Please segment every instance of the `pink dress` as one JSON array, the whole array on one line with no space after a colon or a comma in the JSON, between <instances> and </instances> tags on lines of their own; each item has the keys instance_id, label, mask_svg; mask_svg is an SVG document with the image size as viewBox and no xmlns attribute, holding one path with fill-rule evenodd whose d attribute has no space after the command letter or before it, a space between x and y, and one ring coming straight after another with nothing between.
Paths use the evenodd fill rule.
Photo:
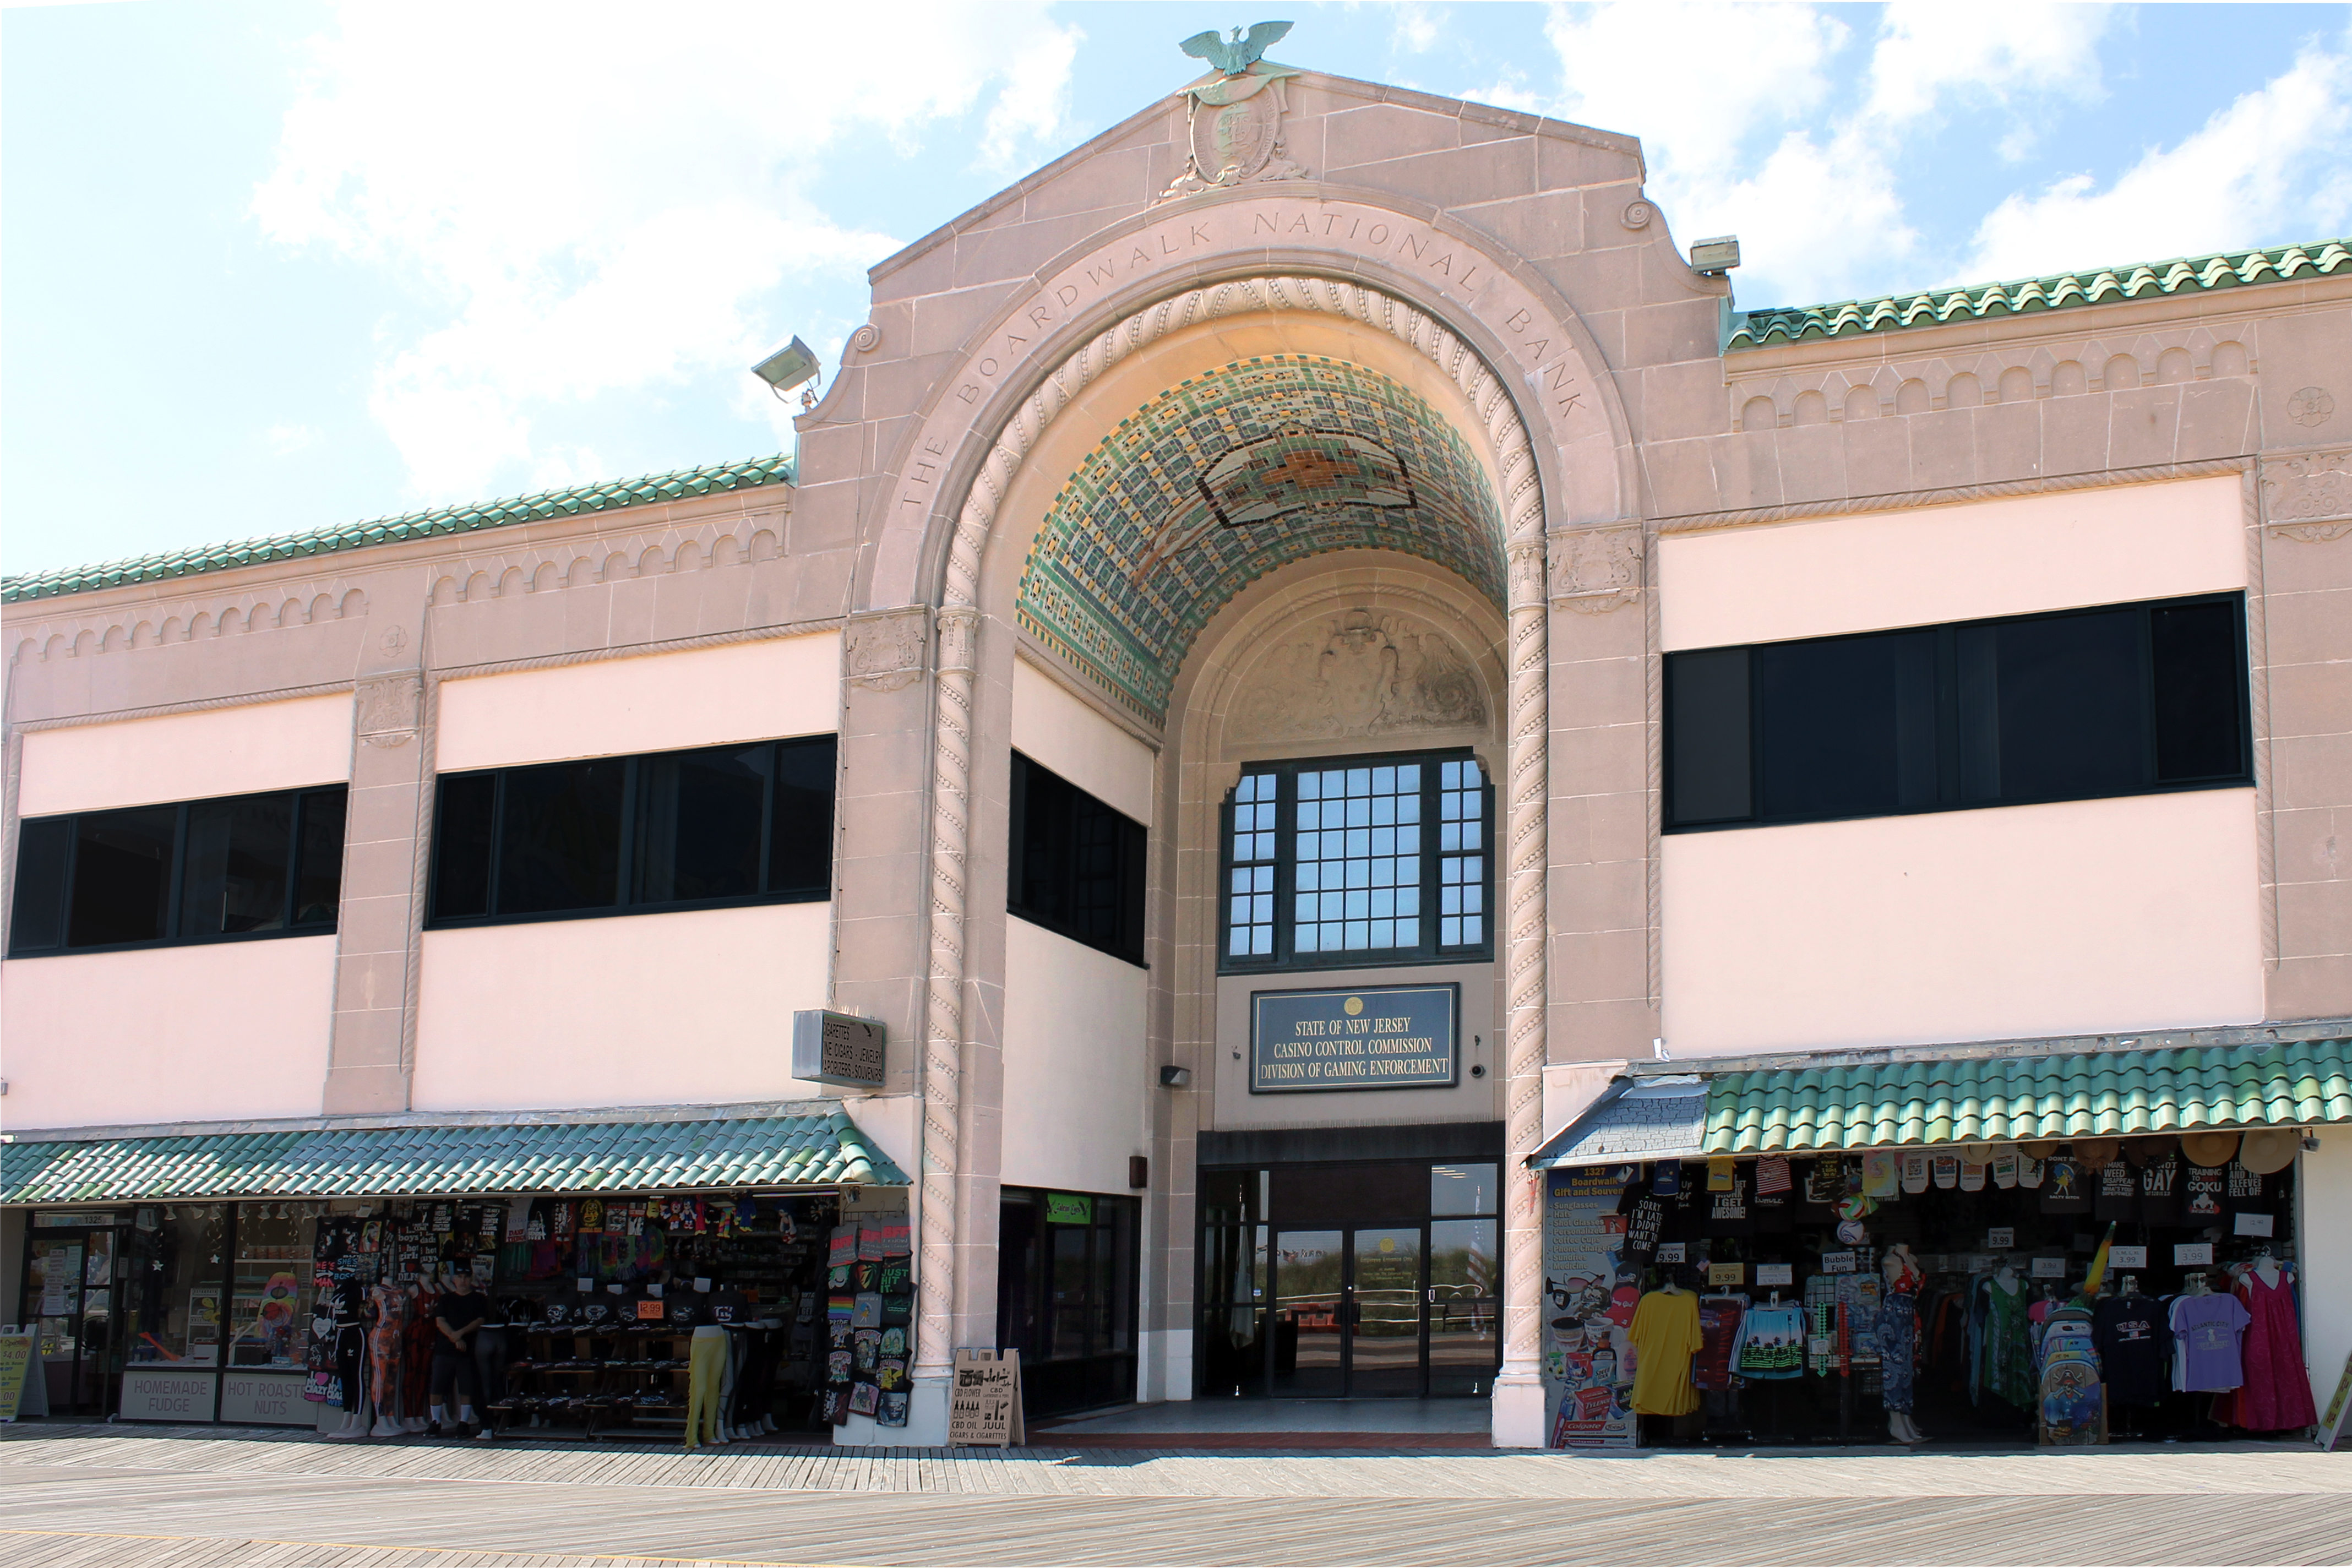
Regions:
<instances>
[{"instance_id":1,"label":"pink dress","mask_svg":"<svg viewBox=\"0 0 2352 1568\"><path fill-rule=\"evenodd\" d=\"M2231 1398L2231 1424L2251 1431L2279 1431L2312 1425L2318 1419L2309 1386L2288 1272L2280 1269L2275 1285L2264 1285L2258 1272L2250 1268L2238 1283L2237 1293L2252 1316L2242 1342L2243 1382Z\"/></svg>"}]
</instances>

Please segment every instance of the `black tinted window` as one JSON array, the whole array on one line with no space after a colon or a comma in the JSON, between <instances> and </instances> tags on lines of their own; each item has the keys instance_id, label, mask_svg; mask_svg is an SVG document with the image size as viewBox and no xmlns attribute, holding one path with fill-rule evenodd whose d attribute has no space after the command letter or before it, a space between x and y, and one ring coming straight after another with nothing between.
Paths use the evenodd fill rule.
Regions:
<instances>
[{"instance_id":1,"label":"black tinted window","mask_svg":"<svg viewBox=\"0 0 2352 1568\"><path fill-rule=\"evenodd\" d=\"M617 902L625 762L613 759L508 770L499 841L499 909L505 913L533 913L608 907Z\"/></svg>"},{"instance_id":2,"label":"black tinted window","mask_svg":"<svg viewBox=\"0 0 2352 1568\"><path fill-rule=\"evenodd\" d=\"M438 779L431 919L438 924L658 910L737 902L823 898L830 895L835 740L828 736L446 775Z\"/></svg>"},{"instance_id":3,"label":"black tinted window","mask_svg":"<svg viewBox=\"0 0 2352 1568\"><path fill-rule=\"evenodd\" d=\"M341 839L348 791L337 785L315 790L247 795L28 820L21 826L10 951L13 955L130 945L333 931L339 913Z\"/></svg>"},{"instance_id":4,"label":"black tinted window","mask_svg":"<svg viewBox=\"0 0 2352 1568\"><path fill-rule=\"evenodd\" d=\"M1146 831L1139 824L1022 755L1013 754L1008 909L1027 920L1133 962L1142 958Z\"/></svg>"},{"instance_id":5,"label":"black tinted window","mask_svg":"<svg viewBox=\"0 0 2352 1568\"><path fill-rule=\"evenodd\" d=\"M80 947L154 941L165 936L178 807L165 806L81 815L78 824L68 946Z\"/></svg>"},{"instance_id":6,"label":"black tinted window","mask_svg":"<svg viewBox=\"0 0 2352 1568\"><path fill-rule=\"evenodd\" d=\"M1760 731L1759 809L1767 816L1821 817L1874 815L1934 805L1937 789L1935 634L1905 634L1763 646L1754 650L1757 723Z\"/></svg>"},{"instance_id":7,"label":"black tinted window","mask_svg":"<svg viewBox=\"0 0 2352 1568\"><path fill-rule=\"evenodd\" d=\"M2251 783L2242 600L2216 596L1877 634L1673 653L1665 658L1665 826L1675 828L1832 819L1960 807L2105 797L2183 786Z\"/></svg>"}]
</instances>

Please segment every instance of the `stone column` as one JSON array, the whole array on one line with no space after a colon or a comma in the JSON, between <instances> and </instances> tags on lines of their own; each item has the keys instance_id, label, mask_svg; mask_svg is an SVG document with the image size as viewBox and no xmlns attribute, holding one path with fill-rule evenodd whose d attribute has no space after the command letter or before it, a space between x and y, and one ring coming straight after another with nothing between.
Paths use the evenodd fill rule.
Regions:
<instances>
[{"instance_id":1,"label":"stone column","mask_svg":"<svg viewBox=\"0 0 2352 1568\"><path fill-rule=\"evenodd\" d=\"M1500 1447L1541 1446L1543 1408L1538 1337L1542 1284L1540 1184L1524 1166L1542 1138L1542 1071L1546 1049L1546 908L1549 673L1545 546L1538 512L1531 538L1519 531L1507 546L1508 621L1506 769L1501 830L1504 932L1505 1195L1503 1362L1493 1402L1493 1440Z\"/></svg>"},{"instance_id":2,"label":"stone column","mask_svg":"<svg viewBox=\"0 0 2352 1568\"><path fill-rule=\"evenodd\" d=\"M434 742L424 663L422 602L385 583L369 587L370 605L410 604L419 612L415 626L398 610L370 615L355 682L354 732L338 925L329 1066L321 1100L326 1115L395 1113L410 1110L415 1013L421 979L420 947L433 811Z\"/></svg>"}]
</instances>

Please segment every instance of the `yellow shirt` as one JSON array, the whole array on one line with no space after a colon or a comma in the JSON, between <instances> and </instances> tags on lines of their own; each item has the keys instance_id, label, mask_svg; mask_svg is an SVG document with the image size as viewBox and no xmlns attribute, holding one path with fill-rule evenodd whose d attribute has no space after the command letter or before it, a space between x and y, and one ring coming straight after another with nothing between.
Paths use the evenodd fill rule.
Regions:
<instances>
[{"instance_id":1,"label":"yellow shirt","mask_svg":"<svg viewBox=\"0 0 2352 1568\"><path fill-rule=\"evenodd\" d=\"M1688 1292L1653 1291L1641 1298L1628 1331L1637 1357L1632 1404L1634 1411L1643 1415L1679 1415L1696 1409L1700 1402L1692 1381L1692 1360L1702 1345L1697 1297Z\"/></svg>"}]
</instances>

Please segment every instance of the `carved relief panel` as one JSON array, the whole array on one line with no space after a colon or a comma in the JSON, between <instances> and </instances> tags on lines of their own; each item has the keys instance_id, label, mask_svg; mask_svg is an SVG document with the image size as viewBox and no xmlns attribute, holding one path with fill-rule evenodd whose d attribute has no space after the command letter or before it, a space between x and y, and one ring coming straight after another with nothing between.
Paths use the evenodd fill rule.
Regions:
<instances>
[{"instance_id":1,"label":"carved relief panel","mask_svg":"<svg viewBox=\"0 0 2352 1568\"><path fill-rule=\"evenodd\" d=\"M1235 697L1227 728L1228 740L1242 742L1319 741L1482 728L1488 722L1488 701L1470 656L1444 633L1413 616L1358 607L1297 627L1259 658Z\"/></svg>"}]
</instances>

